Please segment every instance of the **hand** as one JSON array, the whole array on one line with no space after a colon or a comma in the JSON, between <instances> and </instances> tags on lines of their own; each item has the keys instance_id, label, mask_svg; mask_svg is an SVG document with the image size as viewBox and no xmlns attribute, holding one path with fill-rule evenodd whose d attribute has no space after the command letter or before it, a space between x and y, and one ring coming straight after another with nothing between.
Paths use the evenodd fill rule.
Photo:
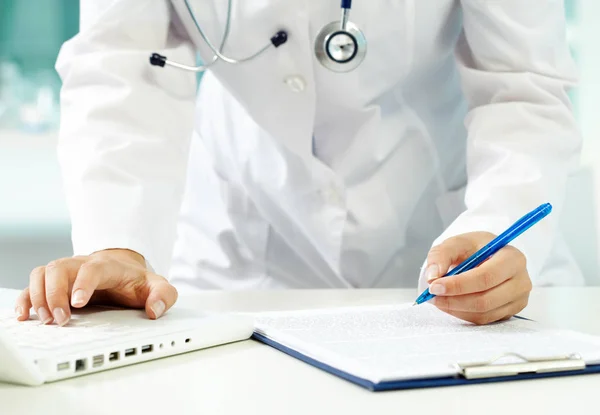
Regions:
<instances>
[{"instance_id":1,"label":"hand","mask_svg":"<svg viewBox=\"0 0 600 415\"><path fill-rule=\"evenodd\" d=\"M481 325L507 319L518 313L526 307L532 286L526 267L526 258L519 250L509 245L499 251L491 258L474 269L454 276L439 278L447 273L451 266L455 267L495 238L495 235L485 232L473 232L450 238L441 244L432 248L427 259L426 277L430 285L429 291L436 296L432 301L437 308L458 318Z\"/></svg>"},{"instance_id":2,"label":"hand","mask_svg":"<svg viewBox=\"0 0 600 415\"><path fill-rule=\"evenodd\" d=\"M176 302L178 295L177 290L164 278L149 271L142 256L130 250L104 250L90 255L59 259L48 264L34 269L31 273L29 286L20 295L17 301L15 311L19 321L28 320L32 306L43 325L54 321L61 326L68 324L71 314L71 307L80 308L90 303L122 306L134 308L145 308L146 313L150 319L157 319Z\"/></svg>"}]
</instances>

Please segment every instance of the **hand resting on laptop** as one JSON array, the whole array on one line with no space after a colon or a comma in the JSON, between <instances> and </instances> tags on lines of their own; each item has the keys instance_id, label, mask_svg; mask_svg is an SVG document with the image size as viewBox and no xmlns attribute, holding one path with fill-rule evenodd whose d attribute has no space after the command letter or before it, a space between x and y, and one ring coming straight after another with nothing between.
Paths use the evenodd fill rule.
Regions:
<instances>
[{"instance_id":1,"label":"hand resting on laptop","mask_svg":"<svg viewBox=\"0 0 600 415\"><path fill-rule=\"evenodd\" d=\"M115 249L96 252L88 256L80 256L52 261L48 265L35 268L31 273L29 286L19 296L15 308L18 320L24 321L30 318L30 309L33 308L41 321L46 325L54 321L61 326L67 324L71 316L70 307L80 308L90 304L116 305L134 308L144 308L149 318L154 319L161 317L176 301L178 296L177 290L163 277L156 274L147 269L144 258L134 251Z\"/></svg>"}]
</instances>

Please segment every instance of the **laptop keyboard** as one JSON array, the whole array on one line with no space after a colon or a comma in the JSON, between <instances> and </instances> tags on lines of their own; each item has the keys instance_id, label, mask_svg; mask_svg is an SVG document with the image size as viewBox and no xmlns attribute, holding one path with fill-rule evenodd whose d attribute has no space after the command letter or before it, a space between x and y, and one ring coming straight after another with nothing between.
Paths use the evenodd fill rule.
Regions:
<instances>
[{"instance_id":1,"label":"laptop keyboard","mask_svg":"<svg viewBox=\"0 0 600 415\"><path fill-rule=\"evenodd\" d=\"M40 325L39 320L33 319L23 322L17 321L13 313L0 313L0 329L15 341L19 347L42 350L46 350L92 342L111 340L111 338L140 333L148 330L147 328L122 324L93 321L84 315L73 315L70 321L66 326L60 327L53 323L49 325Z\"/></svg>"}]
</instances>

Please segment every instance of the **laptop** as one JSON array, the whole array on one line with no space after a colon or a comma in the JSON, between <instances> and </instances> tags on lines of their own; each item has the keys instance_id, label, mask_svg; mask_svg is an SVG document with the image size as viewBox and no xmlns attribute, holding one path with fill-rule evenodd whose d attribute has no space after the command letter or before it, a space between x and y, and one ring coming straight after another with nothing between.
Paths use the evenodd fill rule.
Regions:
<instances>
[{"instance_id":1,"label":"laptop","mask_svg":"<svg viewBox=\"0 0 600 415\"><path fill-rule=\"evenodd\" d=\"M175 306L158 320L149 320L143 310L130 310L107 307L92 307L73 311L72 319L66 326L60 327L55 324L41 325L34 314L29 321L17 322L13 310L0 310L0 382L34 386L166 357L248 339L253 334L254 322L250 316L239 314L209 313L205 314Z\"/></svg>"}]
</instances>

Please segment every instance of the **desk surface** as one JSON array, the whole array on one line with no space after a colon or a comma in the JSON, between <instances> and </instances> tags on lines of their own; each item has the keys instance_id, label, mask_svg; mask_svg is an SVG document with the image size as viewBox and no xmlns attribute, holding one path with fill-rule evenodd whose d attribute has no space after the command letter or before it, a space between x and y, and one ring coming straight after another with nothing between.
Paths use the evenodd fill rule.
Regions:
<instances>
[{"instance_id":1,"label":"desk surface","mask_svg":"<svg viewBox=\"0 0 600 415\"><path fill-rule=\"evenodd\" d=\"M257 342L249 340L152 362L105 372L33 388L0 384L0 413L13 415L30 414L224 414L258 413L263 414L396 414L403 413L486 414L529 413L533 414L594 413L600 388L600 374L561 378L379 393L370 392L312 367ZM417 292L411 290L348 290L310 291L291 291L231 293L211 292L180 298L180 304L207 310L255 311L380 304L413 301ZM544 288L533 291L528 307L522 315L550 324L600 335L600 288ZM0 304L6 305L13 293L0 293Z\"/></svg>"}]
</instances>

